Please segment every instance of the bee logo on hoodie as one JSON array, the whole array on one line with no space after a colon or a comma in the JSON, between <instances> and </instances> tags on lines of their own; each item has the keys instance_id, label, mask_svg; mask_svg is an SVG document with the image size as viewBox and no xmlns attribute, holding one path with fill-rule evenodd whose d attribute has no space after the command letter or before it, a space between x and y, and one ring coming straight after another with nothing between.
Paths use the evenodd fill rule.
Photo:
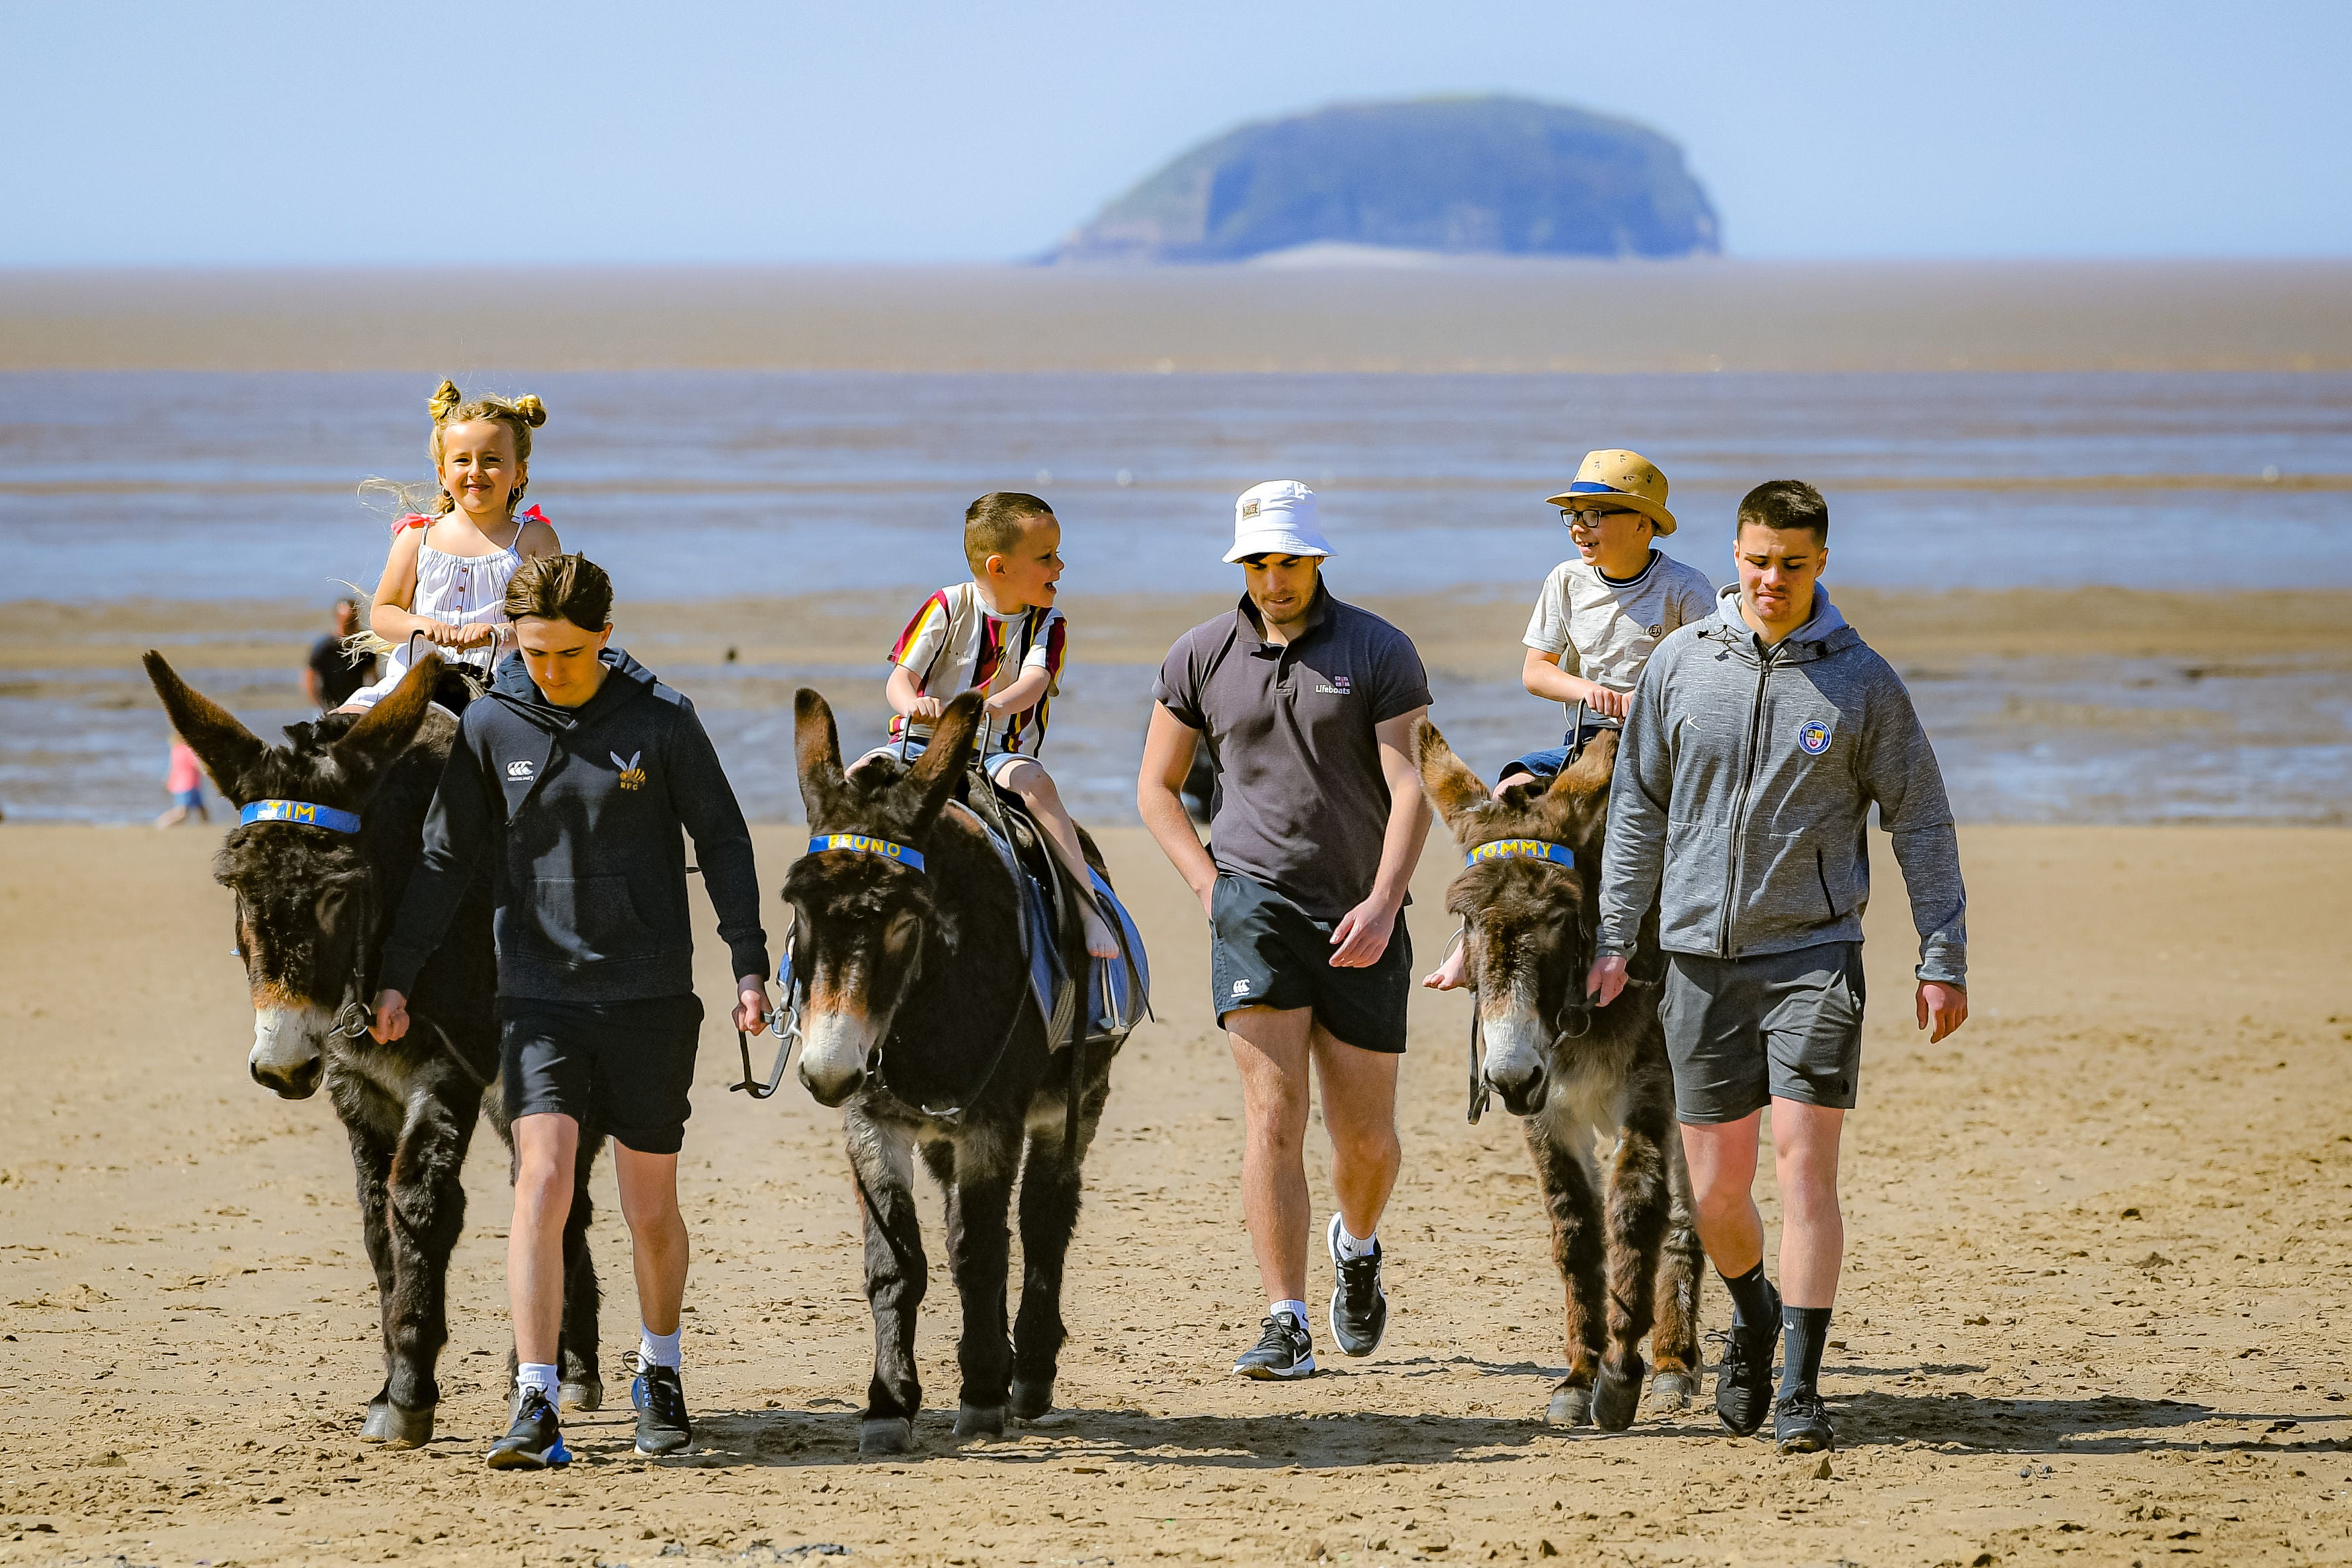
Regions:
<instances>
[{"instance_id":1,"label":"bee logo on hoodie","mask_svg":"<svg viewBox=\"0 0 2352 1568\"><path fill-rule=\"evenodd\" d=\"M640 764L641 751L624 760L616 752L607 753L619 769L618 787L624 791L634 791L642 788L646 781L646 774Z\"/></svg>"}]
</instances>

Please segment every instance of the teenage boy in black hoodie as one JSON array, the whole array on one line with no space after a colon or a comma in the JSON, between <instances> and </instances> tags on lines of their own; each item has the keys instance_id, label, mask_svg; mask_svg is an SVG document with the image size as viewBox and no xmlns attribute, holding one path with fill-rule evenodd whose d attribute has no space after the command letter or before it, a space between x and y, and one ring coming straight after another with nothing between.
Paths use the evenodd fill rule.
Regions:
<instances>
[{"instance_id":1,"label":"teenage boy in black hoodie","mask_svg":"<svg viewBox=\"0 0 2352 1568\"><path fill-rule=\"evenodd\" d=\"M504 1092L510 1111L518 1166L508 1270L520 1368L509 1431L488 1452L492 1469L540 1469L570 1462L558 1426L556 1359L563 1296L562 1247L582 1122L592 1117L611 1132L621 1206L630 1229L642 1320L635 1449L647 1455L677 1452L692 1441L678 1370L679 1322L689 1248L675 1186L702 1009L693 991L682 826L690 835L739 985L736 1027L752 1032L766 1021L768 960L750 836L737 800L690 703L609 642L612 589L605 572L581 556L530 559L516 572L505 597L520 654L500 665L488 697L469 706L425 825L424 854L383 954L373 1034L387 1041L406 1033L405 991L446 930L468 882L486 860L493 878Z\"/></svg>"}]
</instances>

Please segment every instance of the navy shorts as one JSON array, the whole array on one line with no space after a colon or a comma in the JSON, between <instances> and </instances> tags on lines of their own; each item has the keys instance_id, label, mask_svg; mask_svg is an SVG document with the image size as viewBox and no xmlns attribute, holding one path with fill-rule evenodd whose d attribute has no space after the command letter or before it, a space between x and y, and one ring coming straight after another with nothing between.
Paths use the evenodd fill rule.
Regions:
<instances>
[{"instance_id":1,"label":"navy shorts","mask_svg":"<svg viewBox=\"0 0 2352 1568\"><path fill-rule=\"evenodd\" d=\"M1849 1111L1856 1105L1865 995L1860 943L1833 942L1787 952L1731 960L1670 953L1659 1010L1672 1069L1679 1122L1711 1125L1738 1121L1778 1098Z\"/></svg>"},{"instance_id":2,"label":"navy shorts","mask_svg":"<svg viewBox=\"0 0 2352 1568\"><path fill-rule=\"evenodd\" d=\"M510 1116L553 1113L601 1129L629 1150L656 1155L677 1154L682 1146L703 1007L697 996L686 995L607 1003L566 1002L530 998L500 998L502 1091Z\"/></svg>"},{"instance_id":3,"label":"navy shorts","mask_svg":"<svg viewBox=\"0 0 2352 1568\"><path fill-rule=\"evenodd\" d=\"M1412 946L1402 910L1381 958L1368 967L1332 967L1330 935L1338 923L1313 917L1271 888L1248 878L1220 873L1212 895L1212 1005L1221 1025L1226 1013L1247 1007L1312 1009L1317 1022L1339 1040L1365 1050L1397 1055L1406 1050L1406 1005L1411 992Z\"/></svg>"}]
</instances>

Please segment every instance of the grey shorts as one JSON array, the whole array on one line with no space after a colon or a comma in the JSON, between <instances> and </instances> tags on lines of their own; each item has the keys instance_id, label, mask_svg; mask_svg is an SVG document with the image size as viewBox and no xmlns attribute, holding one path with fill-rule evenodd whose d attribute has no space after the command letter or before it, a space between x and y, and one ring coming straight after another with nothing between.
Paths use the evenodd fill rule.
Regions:
<instances>
[{"instance_id":1,"label":"grey shorts","mask_svg":"<svg viewBox=\"0 0 2352 1568\"><path fill-rule=\"evenodd\" d=\"M1669 953L1660 1012L1673 1073L1679 1122L1709 1125L1738 1121L1779 1098L1846 1111L1856 1105L1865 987L1859 943L1828 943L1784 953L1732 960Z\"/></svg>"}]
</instances>

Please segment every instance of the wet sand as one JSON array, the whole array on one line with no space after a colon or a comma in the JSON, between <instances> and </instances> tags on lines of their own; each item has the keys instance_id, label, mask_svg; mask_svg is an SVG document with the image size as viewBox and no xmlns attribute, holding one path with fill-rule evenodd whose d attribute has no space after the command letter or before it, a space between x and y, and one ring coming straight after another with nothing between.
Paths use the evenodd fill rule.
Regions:
<instances>
[{"instance_id":1,"label":"wet sand","mask_svg":"<svg viewBox=\"0 0 2352 1568\"><path fill-rule=\"evenodd\" d=\"M2351 996L2341 936L2352 913L2352 833L2325 830L1966 829L1977 1018L1935 1049L1908 1028L1908 924L1882 839L1864 1100L1849 1136L1849 1266L1824 1382L1844 1445L1829 1461L1782 1459L1692 1415L1609 1437L1547 1431L1538 1418L1560 1363L1557 1286L1525 1156L1508 1116L1463 1122L1461 999L1417 998L1403 1082L1404 1175L1385 1225L1394 1316L1381 1352L1298 1385L1248 1385L1223 1374L1259 1314L1235 1195L1238 1099L1206 1006L1202 923L1145 837L1114 830L1106 848L1154 948L1162 1015L1119 1058L1072 1264L1060 1413L995 1442L957 1445L938 1404L953 1394L951 1291L936 1260L919 1352L930 1404L918 1457L860 1464L854 1432L871 1348L837 1121L793 1087L764 1106L729 1094L733 1040L709 1028L681 1179L697 1250L687 1351L701 1451L661 1464L631 1456L625 1409L575 1418L568 1473L493 1477L478 1457L502 1419L504 1163L486 1132L468 1172L472 1218L457 1258L440 1437L425 1451L384 1455L356 1444L361 1403L378 1383L373 1301L341 1134L323 1102L278 1103L245 1078L250 1019L204 831L0 828L0 1251L7 1258L0 1318L0 1563L777 1563L793 1548L833 1542L866 1563L1581 1561L1617 1563L2352 1563L2352 1404L2337 1334L2352 1255L2341 1221L2352 1181ZM635 1322L625 1241L601 1172L597 1223L609 1369ZM1413 936L1433 958L1451 856L1434 844L1417 881ZM795 843L783 827L758 831L763 884L773 890ZM726 986L704 915L702 992Z\"/></svg>"},{"instance_id":2,"label":"wet sand","mask_svg":"<svg viewBox=\"0 0 2352 1568\"><path fill-rule=\"evenodd\" d=\"M1009 267L817 268L0 272L0 370L404 370L438 375L462 366L535 370L715 369L1500 371L2101 370L2323 370L2352 367L2352 265L2340 261L1937 262L1801 263L1715 259L1668 263L1479 260L1407 267L1216 267L1095 270ZM447 300L489 289L502 300L496 316L451 312Z\"/></svg>"}]
</instances>

